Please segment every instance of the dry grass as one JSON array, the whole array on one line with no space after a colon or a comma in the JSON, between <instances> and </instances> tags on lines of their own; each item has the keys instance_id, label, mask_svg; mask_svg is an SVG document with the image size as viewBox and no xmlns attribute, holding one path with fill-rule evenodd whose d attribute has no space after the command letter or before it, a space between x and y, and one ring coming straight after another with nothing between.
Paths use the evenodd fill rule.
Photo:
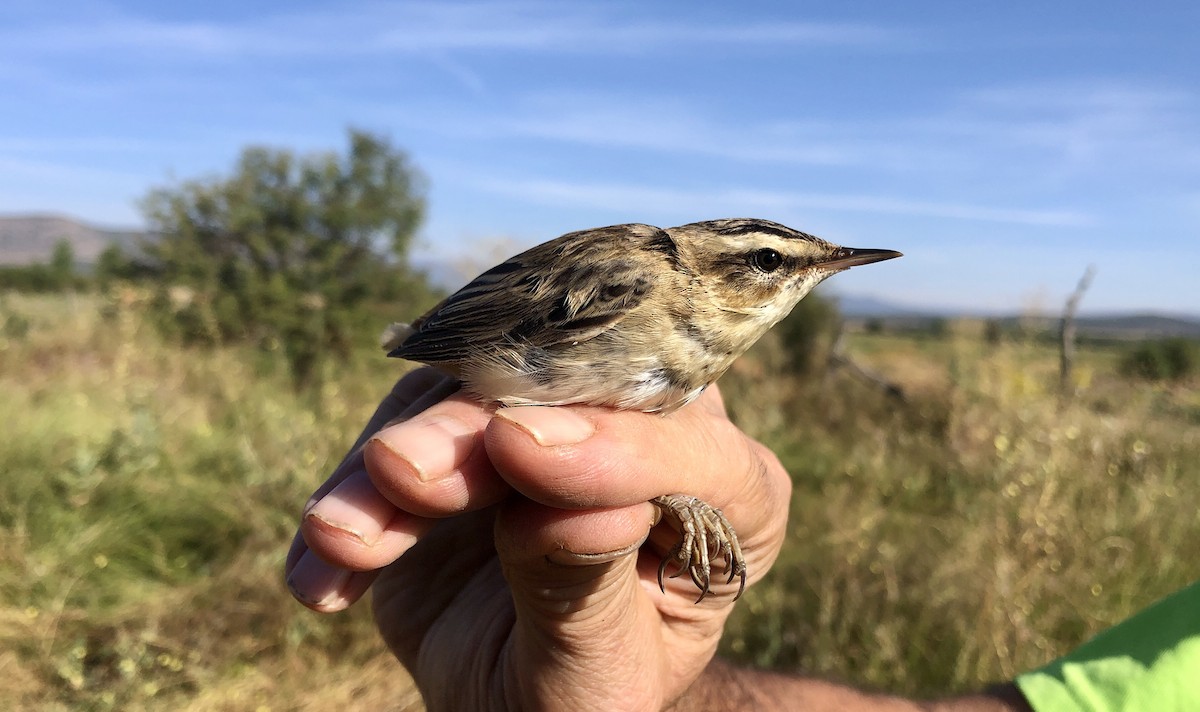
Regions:
<instances>
[{"instance_id":1,"label":"dry grass","mask_svg":"<svg viewBox=\"0 0 1200 712\"><path fill-rule=\"evenodd\" d=\"M911 398L901 405L844 376L803 383L778 375L784 360L778 343L767 339L723 384L736 419L780 453L797 483L790 542L773 575L749 593L726 637L726 652L743 660L911 693L970 687L1037 665L1194 577L1200 556L1189 544L1200 534L1200 399L1193 387L1153 388L1116 378L1110 353L1086 351L1078 372L1080 395L1061 404L1054 393L1054 353L1028 342L988 346L968 332L940 341L861 335L852 347L861 360L907 386ZM408 682L376 640L363 605L345 616L319 617L290 602L279 573L297 509L343 451L397 372L369 349L329 374L321 393L295 396L275 357L240 348L190 352L165 344L142 322L138 292L126 291L109 298L0 297L0 392L4 393L5 431L0 451L0 709L173 710L407 709L420 707Z\"/></svg>"},{"instance_id":2,"label":"dry grass","mask_svg":"<svg viewBox=\"0 0 1200 712\"><path fill-rule=\"evenodd\" d=\"M975 688L1044 663L1151 602L1191 582L1200 568L1200 555L1190 544L1200 532L1200 434L1195 385L1166 388L1125 381L1115 376L1112 352L1089 351L1076 371L1078 394L1068 401L1058 398L1056 352L1030 342L989 345L963 334L945 340L923 341L899 337L861 337L856 349L864 363L906 386L910 399L903 405L862 384L835 377L825 384L769 389L757 381L741 387L758 407L739 409L740 422L779 452L797 484L789 545L771 577L749 595L726 641L727 650L765 665L829 675L881 688L923 694ZM772 360L770 343L760 350L760 359Z\"/></svg>"},{"instance_id":3,"label":"dry grass","mask_svg":"<svg viewBox=\"0 0 1200 712\"><path fill-rule=\"evenodd\" d=\"M270 357L234 348L189 352L165 345L140 319L140 294L128 290L111 299L6 297L0 308L0 387L5 396L5 437L0 449L0 573L0 670L0 709L229 709L327 709L338 703L402 710L414 703L410 685L373 635L366 609L323 619L292 603L281 581L282 558L294 527L297 510L352 439L396 374L392 369L345 364L344 378L329 381L320 393L298 398Z\"/></svg>"}]
</instances>

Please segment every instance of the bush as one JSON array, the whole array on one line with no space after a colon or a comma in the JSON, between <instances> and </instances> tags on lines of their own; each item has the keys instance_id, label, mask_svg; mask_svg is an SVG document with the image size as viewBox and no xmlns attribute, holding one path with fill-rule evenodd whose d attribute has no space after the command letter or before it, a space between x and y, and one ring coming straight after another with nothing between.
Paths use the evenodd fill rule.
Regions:
<instances>
[{"instance_id":1,"label":"bush","mask_svg":"<svg viewBox=\"0 0 1200 712\"><path fill-rule=\"evenodd\" d=\"M1163 380L1176 381L1191 377L1196 372L1197 364L1200 360L1197 344L1182 338L1176 338L1143 343L1130 351L1121 359L1119 366L1122 375L1157 381Z\"/></svg>"},{"instance_id":2,"label":"bush","mask_svg":"<svg viewBox=\"0 0 1200 712\"><path fill-rule=\"evenodd\" d=\"M45 263L35 263L24 265L8 265L0 266L0 288L11 289L23 292L59 292L86 287L86 279L76 271L73 249L69 241L64 238L56 242L50 260Z\"/></svg>"},{"instance_id":3,"label":"bush","mask_svg":"<svg viewBox=\"0 0 1200 712\"><path fill-rule=\"evenodd\" d=\"M271 349L281 348L298 387L309 385L324 358L345 356L364 328L376 335L383 324L408 315L429 300L423 278L407 270L407 253L423 211L422 179L400 151L383 139L353 131L347 155L323 154L296 157L290 151L261 148L245 149L231 177L153 190L143 203L154 240L143 246L146 271L154 277L157 293L152 303L159 324L186 342L216 343L246 341ZM399 299L408 301L384 318L371 312L371 305ZM119 256L111 255L109 261L119 267Z\"/></svg>"},{"instance_id":4,"label":"bush","mask_svg":"<svg viewBox=\"0 0 1200 712\"><path fill-rule=\"evenodd\" d=\"M1000 343L1003 337L1003 331L1000 322L995 319L989 319L985 321L984 330L984 339L988 344L993 345Z\"/></svg>"}]
</instances>

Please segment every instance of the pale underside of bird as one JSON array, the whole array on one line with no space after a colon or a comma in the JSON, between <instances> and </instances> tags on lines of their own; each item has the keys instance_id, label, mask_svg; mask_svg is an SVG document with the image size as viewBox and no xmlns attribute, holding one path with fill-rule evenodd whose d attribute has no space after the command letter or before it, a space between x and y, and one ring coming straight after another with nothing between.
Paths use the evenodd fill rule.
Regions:
<instances>
[{"instance_id":1,"label":"pale underside of bird","mask_svg":"<svg viewBox=\"0 0 1200 712\"><path fill-rule=\"evenodd\" d=\"M382 336L387 355L433 365L460 379L464 390L481 399L509 406L585 404L668 414L689 403L725 372L732 362L824 279L850 267L898 257L895 251L845 248L768 220L727 218L664 229L642 224L619 225L571 233L537 246L491 268L412 323L391 325ZM682 534L679 542L664 558L659 570L660 588L667 563L673 561L700 587L700 601L709 590L712 559L724 559L729 582L740 576L739 597L746 581L746 569L736 533L720 510L688 494L667 494L651 500Z\"/></svg>"}]
</instances>

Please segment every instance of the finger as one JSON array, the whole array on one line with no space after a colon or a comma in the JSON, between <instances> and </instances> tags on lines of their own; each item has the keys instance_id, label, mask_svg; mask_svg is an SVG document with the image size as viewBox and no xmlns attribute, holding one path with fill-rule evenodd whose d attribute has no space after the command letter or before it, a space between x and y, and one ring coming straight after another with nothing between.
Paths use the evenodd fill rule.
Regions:
<instances>
[{"instance_id":1,"label":"finger","mask_svg":"<svg viewBox=\"0 0 1200 712\"><path fill-rule=\"evenodd\" d=\"M401 510L426 517L444 517L477 510L497 503L509 493L509 487L495 472L480 442L496 407L482 404L460 393L450 397L409 420L388 426L367 441L363 448L364 464L372 482L383 497Z\"/></svg>"},{"instance_id":2,"label":"finger","mask_svg":"<svg viewBox=\"0 0 1200 712\"><path fill-rule=\"evenodd\" d=\"M564 508L621 507L667 493L688 493L722 509L747 534L776 520L790 497L790 480L776 458L725 418L716 392L668 416L578 406L505 408L498 411L484 435L488 456L507 482L523 494L546 505Z\"/></svg>"},{"instance_id":3,"label":"finger","mask_svg":"<svg viewBox=\"0 0 1200 712\"><path fill-rule=\"evenodd\" d=\"M639 595L641 587L636 572L637 552L655 521L653 509L647 502L620 508L572 511L547 507L522 497L513 497L499 509L495 527L495 546L505 575L518 601L518 612L546 618L553 618L595 606L606 607L616 601L628 606Z\"/></svg>"},{"instance_id":4,"label":"finger","mask_svg":"<svg viewBox=\"0 0 1200 712\"><path fill-rule=\"evenodd\" d=\"M525 585L546 600L577 600L587 593L578 587L587 586L613 568L614 562L630 558L621 566L632 567L636 552L646 539L657 518L654 508L647 502L619 508L587 510L565 510L544 506L521 496L506 501L498 515L495 533L495 544L510 582L515 586Z\"/></svg>"},{"instance_id":5,"label":"finger","mask_svg":"<svg viewBox=\"0 0 1200 712\"><path fill-rule=\"evenodd\" d=\"M584 407L520 407L500 410L486 432L485 441L490 459L508 483L528 497L549 506L572 509L616 507L647 500L660 494L690 494L722 510L737 535L751 584L764 575L778 554L784 537L792 483L773 453L744 435L724 416L718 394L714 394L667 417ZM650 538L651 549L662 556L680 541L680 535L669 526L656 527ZM677 595L692 591L686 578L676 580L668 590ZM714 582L714 590L728 586L722 582ZM722 604L718 596L713 605Z\"/></svg>"},{"instance_id":6,"label":"finger","mask_svg":"<svg viewBox=\"0 0 1200 712\"><path fill-rule=\"evenodd\" d=\"M400 555L431 523L401 512L374 489L366 473L362 445L389 422L403 421L427 409L458 389L457 381L433 369L423 368L409 373L399 380L380 404L353 448L322 486L312 495L304 509L300 532L322 566L367 571L385 565ZM290 560L286 570L290 578L296 562ZM324 581L328 572L313 577ZM318 571L315 562L310 569Z\"/></svg>"},{"instance_id":7,"label":"finger","mask_svg":"<svg viewBox=\"0 0 1200 712\"><path fill-rule=\"evenodd\" d=\"M516 623L509 641L515 668L540 671L522 683L519 691L537 700L544 691L555 690L556 705L566 709L598 709L608 706L599 700L618 698L627 700L631 708L659 709L664 701L654 697L660 686L642 684L648 674L656 678L663 666L662 621L653 601L661 596L656 588L647 588L637 569L638 550L654 520L653 508L646 502L619 508L569 511L548 507L522 497L512 497L499 510L495 527L496 550L512 593ZM715 648L719 625L696 627L711 636ZM578 685L580 670L589 670L590 685Z\"/></svg>"},{"instance_id":8,"label":"finger","mask_svg":"<svg viewBox=\"0 0 1200 712\"><path fill-rule=\"evenodd\" d=\"M290 549L285 567L286 582L290 592L300 603L318 612L333 612L345 609L364 595L379 572L354 572L327 564L310 550L298 532Z\"/></svg>"},{"instance_id":9,"label":"finger","mask_svg":"<svg viewBox=\"0 0 1200 712\"><path fill-rule=\"evenodd\" d=\"M412 417L444 399L458 390L460 384L456 380L441 372L431 368L422 368L410 372L400 379L380 404L351 449L332 474L314 493L305 505L304 512L308 512L314 504L336 487L343 479L362 468L362 445L373 435L391 422Z\"/></svg>"},{"instance_id":10,"label":"finger","mask_svg":"<svg viewBox=\"0 0 1200 712\"><path fill-rule=\"evenodd\" d=\"M478 441L490 418L492 409L460 394L436 403L412 418L397 421L370 437L358 457L348 462L358 468L339 475L340 481L307 511L300 528L309 546L328 563L356 570L369 570L387 565L402 556L431 525L434 519L481 509L500 501L511 490L495 472Z\"/></svg>"},{"instance_id":11,"label":"finger","mask_svg":"<svg viewBox=\"0 0 1200 712\"><path fill-rule=\"evenodd\" d=\"M310 548L327 563L351 570L367 571L387 565L404 553L432 526L434 520L409 513L398 508L375 488L364 468L346 477L303 517L300 531Z\"/></svg>"}]
</instances>

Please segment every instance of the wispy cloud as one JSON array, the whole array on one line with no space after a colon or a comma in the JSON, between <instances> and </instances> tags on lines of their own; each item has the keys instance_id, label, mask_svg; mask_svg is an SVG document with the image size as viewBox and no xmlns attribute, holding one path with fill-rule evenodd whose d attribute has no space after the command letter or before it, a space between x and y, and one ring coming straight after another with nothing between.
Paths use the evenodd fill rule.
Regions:
<instances>
[{"instance_id":1,"label":"wispy cloud","mask_svg":"<svg viewBox=\"0 0 1200 712\"><path fill-rule=\"evenodd\" d=\"M86 185L96 182L118 183L134 185L140 185L143 177L135 172L86 166L78 163L67 163L38 160L19 159L0 156L0 173L3 177L0 185L16 186L25 181L57 181L62 186L77 185Z\"/></svg>"},{"instance_id":2,"label":"wispy cloud","mask_svg":"<svg viewBox=\"0 0 1200 712\"><path fill-rule=\"evenodd\" d=\"M143 138L108 136L81 136L54 138L36 138L12 136L0 136L0 154L64 154L73 155L93 153L124 153L132 151L147 151L173 147L177 144L173 141L155 141Z\"/></svg>"},{"instance_id":3,"label":"wispy cloud","mask_svg":"<svg viewBox=\"0 0 1200 712\"><path fill-rule=\"evenodd\" d=\"M754 165L869 168L875 174L942 176L954 181L973 180L984 186L1000 179L1008 183L1024 181L1031 187L1081 178L1094 185L1114 180L1117 171L1189 170L1200 162L1200 149L1193 136L1200 98L1180 89L1147 90L1114 84L1084 88L1036 85L968 90L934 105L867 119L781 119L768 116L724 115L691 99L654 97L634 92L585 94L562 92L529 95L508 106L490 106L487 118L454 110L416 111L409 106L387 115L438 134L480 141L502 141L516 138L645 152L720 158ZM372 109L387 114L385 106Z\"/></svg>"},{"instance_id":4,"label":"wispy cloud","mask_svg":"<svg viewBox=\"0 0 1200 712\"><path fill-rule=\"evenodd\" d=\"M41 24L33 29L11 25L0 33L0 44L14 50L61 53L119 50L160 53L163 57L315 56L472 50L566 53L673 53L718 47L742 47L757 50L765 46L787 46L793 51L841 46L881 48L913 45L911 31L862 23L789 21L728 23L719 21L630 19L619 4L594 2L381 2L358 6L354 12L315 10L285 12L249 21L179 21L110 13L85 20Z\"/></svg>"},{"instance_id":5,"label":"wispy cloud","mask_svg":"<svg viewBox=\"0 0 1200 712\"><path fill-rule=\"evenodd\" d=\"M478 188L497 194L537 204L568 205L617 211L662 212L695 216L699 205L707 211L788 210L818 210L890 214L1053 227L1086 227L1096 222L1088 213L1066 209L1033 209L936 202L891 196L778 191L735 188L686 190L661 188L653 186L537 180L485 179L476 182Z\"/></svg>"},{"instance_id":6,"label":"wispy cloud","mask_svg":"<svg viewBox=\"0 0 1200 712\"><path fill-rule=\"evenodd\" d=\"M719 46L740 45L751 47L786 44L794 48L824 48L836 46L881 47L911 42L911 34L894 28L857 23L809 22L784 21L775 23L753 22L735 24L672 20L623 20L619 5L592 3L536 3L462 4L419 5L396 5L395 29L377 36L377 47L409 51L429 49L499 49L565 52L619 52L658 53Z\"/></svg>"},{"instance_id":7,"label":"wispy cloud","mask_svg":"<svg viewBox=\"0 0 1200 712\"><path fill-rule=\"evenodd\" d=\"M653 153L711 158L768 166L868 167L874 171L908 170L923 166L952 167L963 161L963 151L934 141L916 129L898 127L895 121L833 121L814 118L795 120L741 114L723 115L691 99L652 97L640 92L611 93L548 92L519 97L509 105L489 105L486 117L454 106L416 107L410 103L373 100L359 107L362 114L374 116L390 124L426 131L453 139L493 143L524 139L560 144L626 150L635 155Z\"/></svg>"},{"instance_id":8,"label":"wispy cloud","mask_svg":"<svg viewBox=\"0 0 1200 712\"><path fill-rule=\"evenodd\" d=\"M0 42L10 51L33 52L39 54L69 54L88 53L105 50L129 50L161 53L165 58L185 54L219 55L239 52L247 42L255 39L255 34L213 23L155 21L143 18L125 17L92 23L74 22L40 26L34 29L10 27L0 32ZM273 43L269 43L260 49L266 51Z\"/></svg>"},{"instance_id":9,"label":"wispy cloud","mask_svg":"<svg viewBox=\"0 0 1200 712\"><path fill-rule=\"evenodd\" d=\"M113 192L129 196L136 195L143 187L143 176L126 171L51 161L22 159L0 156L0 212L8 213L51 212L67 212L97 222L114 225L135 225L140 223L132 198L113 199ZM70 208L65 208L62 201L63 194L71 197ZM44 190L45 185L55 186L53 191ZM104 190L98 190L96 186L104 186Z\"/></svg>"},{"instance_id":10,"label":"wispy cloud","mask_svg":"<svg viewBox=\"0 0 1200 712\"><path fill-rule=\"evenodd\" d=\"M927 123L927 130L941 136L986 142L999 148L1040 151L1062 171L1135 170L1150 166L1160 170L1183 167L1192 173L1200 159L1200 146L1195 142L1197 120L1200 115L1200 96L1194 91L1166 85L1157 87L1110 80L1076 80L987 87L965 93L957 104Z\"/></svg>"},{"instance_id":11,"label":"wispy cloud","mask_svg":"<svg viewBox=\"0 0 1200 712\"><path fill-rule=\"evenodd\" d=\"M843 165L882 160L882 145L871 146L867 140L837 140L822 123L774 122L766 123L743 121L732 124L714 122L694 107L679 104L671 105L640 98L610 97L606 99L567 97L543 101L523 115L487 124L484 130L540 139L583 144L710 156L750 162L821 165Z\"/></svg>"}]
</instances>

